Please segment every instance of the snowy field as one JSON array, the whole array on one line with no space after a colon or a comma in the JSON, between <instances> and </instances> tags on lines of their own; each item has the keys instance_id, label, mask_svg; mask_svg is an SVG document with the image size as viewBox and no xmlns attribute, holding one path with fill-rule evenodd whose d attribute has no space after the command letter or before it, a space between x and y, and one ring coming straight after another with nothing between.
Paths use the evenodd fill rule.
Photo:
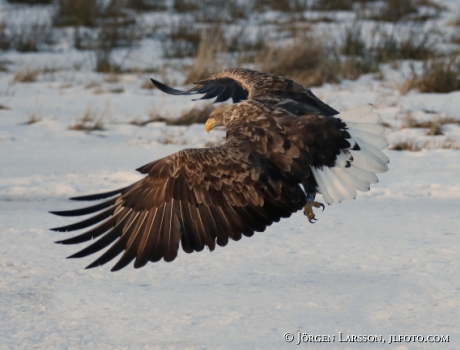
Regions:
<instances>
[{"instance_id":1,"label":"snowy field","mask_svg":"<svg viewBox=\"0 0 460 350\"><path fill-rule=\"evenodd\" d=\"M317 213L318 221L313 226L301 212L271 226L266 231L216 249L188 255L181 251L175 262L150 264L139 270L128 267L116 273L110 273L111 264L89 270L83 269L96 257L72 260L64 259L84 246L62 246L52 243L72 235L49 230L74 221L51 215L47 211L77 208L85 204L67 200L72 196L107 191L125 186L141 178L133 169L184 148L204 146L221 142L224 134L219 131L205 132L203 125L171 126L157 122L141 127L132 124L156 115L174 118L196 105L189 97L174 97L140 87L150 76L162 80L158 73L121 74L115 80L86 68L75 70L71 66L86 61L88 54L69 49L58 54L49 52L21 54L10 50L0 56L10 62L8 71L0 74L0 349L398 349L460 349L460 111L460 92L423 94L415 91L403 95L399 88L410 70L405 61L398 67L384 66L382 80L366 74L357 80L314 88L314 94L340 111L371 102L382 118L391 147L408 141L422 150L416 152L388 150L390 172L379 175L380 182L354 200L332 205ZM59 66L59 71L41 73L34 83L14 83L14 72L35 65L42 67ZM452 122L441 125L442 135L428 136L426 127L403 127L409 119L421 123L436 117L451 118ZM400 342L389 344L391 335L449 336L449 342L439 343ZM148 57L158 58L158 43L147 41L133 54L145 62ZM334 343L298 343L297 333L335 336ZM382 336L386 343L352 343L339 341L340 331L343 339L350 335ZM101 121L101 128L88 133L71 129L86 113L91 116L90 124ZM286 332L294 333L294 341L288 344L283 337ZM459 1L447 1L454 11Z\"/></svg>"},{"instance_id":2,"label":"snowy field","mask_svg":"<svg viewBox=\"0 0 460 350\"><path fill-rule=\"evenodd\" d=\"M301 213L270 227L267 231L217 249L212 254L206 251L189 255L183 253L172 263L151 264L140 270L128 268L116 273L109 273L109 265L88 271L83 268L93 260L64 260L78 248L71 246L59 246L52 242L69 235L46 230L68 223L66 219L49 215L47 211L80 207L78 203L67 201L67 197L122 187L140 178L132 169L185 147L180 144L165 144L155 141L160 131L187 142L187 147L200 147L209 140L218 140L223 134L206 135L201 124L188 127L168 127L161 123L154 123L142 128L130 125L109 125L106 131L90 134L67 130L67 120L51 110L78 110L79 94L64 94L59 98L43 97L42 107L51 115L32 125L23 125L19 122L17 109L34 107L25 98L28 87L24 87L9 103L11 110L2 112L1 122L0 216L1 234L0 275L0 348L8 348L247 349L276 349L297 347L282 340L285 332L334 335L338 338L338 333L362 335L383 335L386 340L390 334L450 335L450 343L438 344L401 343L383 346L398 349L431 348L456 349L460 346L459 320L460 310L459 252L460 152L455 150L429 150L418 152L386 151L391 160L389 172L380 176L381 181L355 200L333 205L318 215L319 221L312 226ZM180 102L187 104L187 98L166 97L155 91L151 96L128 96L113 103L128 104L131 99L145 105L157 103L171 109ZM382 348L379 344L301 344L312 348ZM368 96L355 92L352 99L367 102ZM45 95L53 93L53 88L42 87Z\"/></svg>"}]
</instances>

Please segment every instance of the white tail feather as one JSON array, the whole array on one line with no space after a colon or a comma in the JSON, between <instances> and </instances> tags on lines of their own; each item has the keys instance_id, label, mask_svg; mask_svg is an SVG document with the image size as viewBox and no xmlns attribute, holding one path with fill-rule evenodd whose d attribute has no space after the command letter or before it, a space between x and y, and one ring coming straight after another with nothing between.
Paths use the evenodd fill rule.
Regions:
<instances>
[{"instance_id":1,"label":"white tail feather","mask_svg":"<svg viewBox=\"0 0 460 350\"><path fill-rule=\"evenodd\" d=\"M367 124L367 123L371 124L375 124L380 122L381 121L380 116L376 113L370 113L362 115L350 117L340 118L345 121L357 123L362 123ZM338 117L341 115L337 116Z\"/></svg>"},{"instance_id":2,"label":"white tail feather","mask_svg":"<svg viewBox=\"0 0 460 350\"><path fill-rule=\"evenodd\" d=\"M354 119L362 115L371 113L373 108L371 104L365 104L367 105L362 105L355 108L351 109L336 116L336 117L341 119L344 120L349 120Z\"/></svg>"},{"instance_id":3,"label":"white tail feather","mask_svg":"<svg viewBox=\"0 0 460 350\"><path fill-rule=\"evenodd\" d=\"M388 171L388 166L384 163L378 158L370 152L363 148L358 151L350 151L351 155L353 156L353 160L352 164L359 168L370 172L377 173L382 173Z\"/></svg>"},{"instance_id":4,"label":"white tail feather","mask_svg":"<svg viewBox=\"0 0 460 350\"><path fill-rule=\"evenodd\" d=\"M353 138L355 137L359 138L366 143L367 143L379 149L385 149L389 145L386 139L382 136L376 135L377 134L372 134L358 130L354 129L348 129L348 131L352 137Z\"/></svg>"},{"instance_id":5,"label":"white tail feather","mask_svg":"<svg viewBox=\"0 0 460 350\"><path fill-rule=\"evenodd\" d=\"M348 173L342 168L338 167L334 167L330 169L335 173L337 177L339 177L347 183L350 187L363 192L368 191L370 188L370 184L357 178L352 176ZM356 196L356 191L355 193L355 198Z\"/></svg>"},{"instance_id":6,"label":"white tail feather","mask_svg":"<svg viewBox=\"0 0 460 350\"><path fill-rule=\"evenodd\" d=\"M340 153L336 158L335 165L332 167L323 166L322 168L311 167L312 173L325 200L329 204L336 202L340 202L345 198L355 198L357 191L369 191L371 183L377 183L378 179L375 173L382 173L387 171L389 159L381 150L388 147L388 143L384 135L384 128L379 124L380 118L378 114L372 112L372 105L364 105L335 116L336 118L340 118L345 124L345 129L350 135L352 139L347 139L351 145L349 149L342 149Z\"/></svg>"},{"instance_id":7,"label":"white tail feather","mask_svg":"<svg viewBox=\"0 0 460 350\"><path fill-rule=\"evenodd\" d=\"M318 174L321 172L314 167L311 167L312 172L315 179L319 187L321 193L323 197L327 204L331 205L334 201L332 197L329 194L326 187L323 182L322 179L322 177Z\"/></svg>"},{"instance_id":8,"label":"white tail feather","mask_svg":"<svg viewBox=\"0 0 460 350\"><path fill-rule=\"evenodd\" d=\"M340 151L342 152L338 155L336 160L335 163L337 166L342 168L343 167L347 166L347 163L350 163L351 158L352 159L350 154L347 154L342 151Z\"/></svg>"},{"instance_id":9,"label":"white tail feather","mask_svg":"<svg viewBox=\"0 0 460 350\"><path fill-rule=\"evenodd\" d=\"M338 167L331 167L333 168L329 168L329 170L335 178L337 182L341 183L340 184L337 188L339 189L346 198L352 199L356 198L356 187L351 184L351 185L343 178L343 174L339 172L340 168Z\"/></svg>"},{"instance_id":10,"label":"white tail feather","mask_svg":"<svg viewBox=\"0 0 460 350\"><path fill-rule=\"evenodd\" d=\"M382 151L375 147L371 145L366 143L359 138L356 138L356 140L359 145L363 145L363 148L370 152L381 160L384 164L388 164L389 163L389 159Z\"/></svg>"},{"instance_id":11,"label":"white tail feather","mask_svg":"<svg viewBox=\"0 0 460 350\"><path fill-rule=\"evenodd\" d=\"M349 129L353 129L381 136L383 135L385 130L384 127L378 124L364 123L360 123L348 122L347 120L346 125L347 125Z\"/></svg>"},{"instance_id":12,"label":"white tail feather","mask_svg":"<svg viewBox=\"0 0 460 350\"><path fill-rule=\"evenodd\" d=\"M352 166L342 169L345 171L350 174L350 175L370 184L379 182L377 177L374 173L358 168L353 165Z\"/></svg>"},{"instance_id":13,"label":"white tail feather","mask_svg":"<svg viewBox=\"0 0 460 350\"><path fill-rule=\"evenodd\" d=\"M323 178L323 182L326 186L327 188L329 193L334 200L335 201L339 203L344 199L343 193L342 193L340 188L338 188L335 177L330 171L329 167L324 167L322 172L320 172L320 176L324 177Z\"/></svg>"}]
</instances>

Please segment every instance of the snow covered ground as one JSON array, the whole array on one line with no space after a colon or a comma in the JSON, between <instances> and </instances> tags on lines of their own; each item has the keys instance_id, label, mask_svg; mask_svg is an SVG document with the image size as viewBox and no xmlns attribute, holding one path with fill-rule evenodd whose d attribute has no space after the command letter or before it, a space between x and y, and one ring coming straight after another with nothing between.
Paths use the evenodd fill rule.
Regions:
<instances>
[{"instance_id":1,"label":"snow covered ground","mask_svg":"<svg viewBox=\"0 0 460 350\"><path fill-rule=\"evenodd\" d=\"M138 270L128 267L116 273L109 272L111 264L91 270L83 270L94 258L71 260L64 259L84 246L62 246L52 243L71 235L52 232L48 228L67 224L73 220L50 215L48 211L76 208L83 205L66 199L76 195L120 188L140 178L133 169L186 147L200 147L221 142L224 134L218 131L207 134L202 125L168 126L163 123L150 123L142 128L129 122L144 121L153 115L176 117L196 104L187 97L165 96L158 91L140 88L150 75L145 73L120 75L116 78L91 72L84 64L81 71L72 67L86 60L88 54L69 49L56 53L5 53L1 57L10 61L10 72L0 74L0 349L290 349L300 347L315 349L460 349L460 343L460 175L460 91L444 94L423 94L413 91L403 96L400 87L410 70L406 62L397 68L383 67L384 80L377 80L371 76L314 89L315 94L339 111L371 102L382 117L391 147L408 141L422 151L385 151L390 158L390 171L379 176L380 182L354 200L332 205L317 215L319 221L312 226L300 212L262 232L215 250L188 255L182 252L174 262L150 264ZM448 343L390 343L390 335L448 335ZM35 83L14 83L14 72L29 67L47 68L60 67L57 71L40 73ZM346 335L382 335L386 344L339 342L339 331ZM428 128L408 127L407 122L422 123L437 118L451 118L440 126L443 135L427 136ZM336 336L333 343L303 343L296 347L298 332ZM81 121L86 112L104 129L88 133L68 129ZM138 51L140 61L158 57L158 43L146 40ZM287 331L294 334L295 340L288 344L282 337ZM446 1L455 11L458 1Z\"/></svg>"},{"instance_id":2,"label":"snow covered ground","mask_svg":"<svg viewBox=\"0 0 460 350\"><path fill-rule=\"evenodd\" d=\"M46 230L70 222L66 219L50 215L46 211L78 207L82 205L66 200L69 196L119 188L140 178L132 169L185 147L201 147L209 140L218 140L223 134L206 135L201 124L188 127L168 127L161 123L153 123L143 128L124 124L109 124L106 131L87 134L66 129L73 112L82 108L78 95L65 94L55 98L43 97L43 110L64 111L43 113L42 121L23 126L18 110L33 107L33 100L19 97L28 88L22 88L9 103L11 110L2 112L0 123L1 160L0 183L0 348L189 349L265 349L296 348L282 339L285 332L336 335L336 343L301 344L312 348L369 349L383 345L338 343L338 335L382 335L388 343L390 334L450 335L450 342L441 344L402 343L383 346L398 349L434 348L457 349L460 345L459 321L460 309L459 253L460 152L455 150L436 150L416 152L386 151L391 160L389 172L380 176L381 180L369 193L359 195L357 199L326 208L314 226L300 213L271 227L267 231L217 249L212 254L207 251L187 255L182 252L174 263L151 264L140 270L129 268L110 274L108 266L90 270L83 268L93 260L64 260L78 248L57 245L52 242L69 235ZM142 105L157 104L173 110L179 101L187 105L189 98L165 97L155 93L112 99L113 109L120 111L125 104L140 109ZM157 140L162 132L182 140L177 144L163 144ZM359 92L351 93L355 101L368 102L369 97ZM55 90L44 88L41 93L45 96Z\"/></svg>"}]
</instances>

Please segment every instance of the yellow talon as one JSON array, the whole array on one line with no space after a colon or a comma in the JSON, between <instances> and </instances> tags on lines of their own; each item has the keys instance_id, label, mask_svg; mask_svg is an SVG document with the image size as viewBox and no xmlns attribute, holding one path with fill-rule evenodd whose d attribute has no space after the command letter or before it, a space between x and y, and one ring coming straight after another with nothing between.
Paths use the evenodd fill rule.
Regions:
<instances>
[{"instance_id":1,"label":"yellow talon","mask_svg":"<svg viewBox=\"0 0 460 350\"><path fill-rule=\"evenodd\" d=\"M311 201L312 202L308 202L304 209L304 215L306 215L310 223L314 223L313 219L314 220L317 220L313 211L313 207L320 208L324 211L325 207L322 203Z\"/></svg>"}]
</instances>

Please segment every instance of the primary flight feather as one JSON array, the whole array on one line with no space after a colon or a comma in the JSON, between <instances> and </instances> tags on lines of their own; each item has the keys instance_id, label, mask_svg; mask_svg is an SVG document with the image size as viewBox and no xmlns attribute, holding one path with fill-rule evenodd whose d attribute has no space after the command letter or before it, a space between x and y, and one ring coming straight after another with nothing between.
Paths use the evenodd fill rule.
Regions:
<instances>
[{"instance_id":1,"label":"primary flight feather","mask_svg":"<svg viewBox=\"0 0 460 350\"><path fill-rule=\"evenodd\" d=\"M89 207L75 210L52 212L62 216L77 216L98 213L87 220L52 230L65 232L93 227L77 236L57 242L63 244L75 244L97 239L93 243L70 257L74 258L86 256L110 247L87 268L103 265L123 253L111 271L119 270L134 261L134 267L140 268L150 261L172 261L176 258L180 245L185 252L202 251L206 245L212 252L216 245L225 246L229 239L238 240L244 235L249 236L303 208L310 222L316 218L311 207L325 207L313 199L319 192L328 204L356 197L356 191L368 191L371 183L378 182L375 173L387 171L388 157L380 150L388 146L378 119L369 104L341 114L320 100L311 92L289 79L246 69L228 69L199 82L188 91L175 90L157 81L151 80L160 90L173 95L205 94L202 98L216 98L215 102L222 102L231 98L236 104L219 106L211 114L205 125L207 132L219 125L226 129L226 143L215 147L199 149L186 149L138 168L146 177L126 188L105 193L71 198L75 200L107 200Z\"/></svg>"}]
</instances>

